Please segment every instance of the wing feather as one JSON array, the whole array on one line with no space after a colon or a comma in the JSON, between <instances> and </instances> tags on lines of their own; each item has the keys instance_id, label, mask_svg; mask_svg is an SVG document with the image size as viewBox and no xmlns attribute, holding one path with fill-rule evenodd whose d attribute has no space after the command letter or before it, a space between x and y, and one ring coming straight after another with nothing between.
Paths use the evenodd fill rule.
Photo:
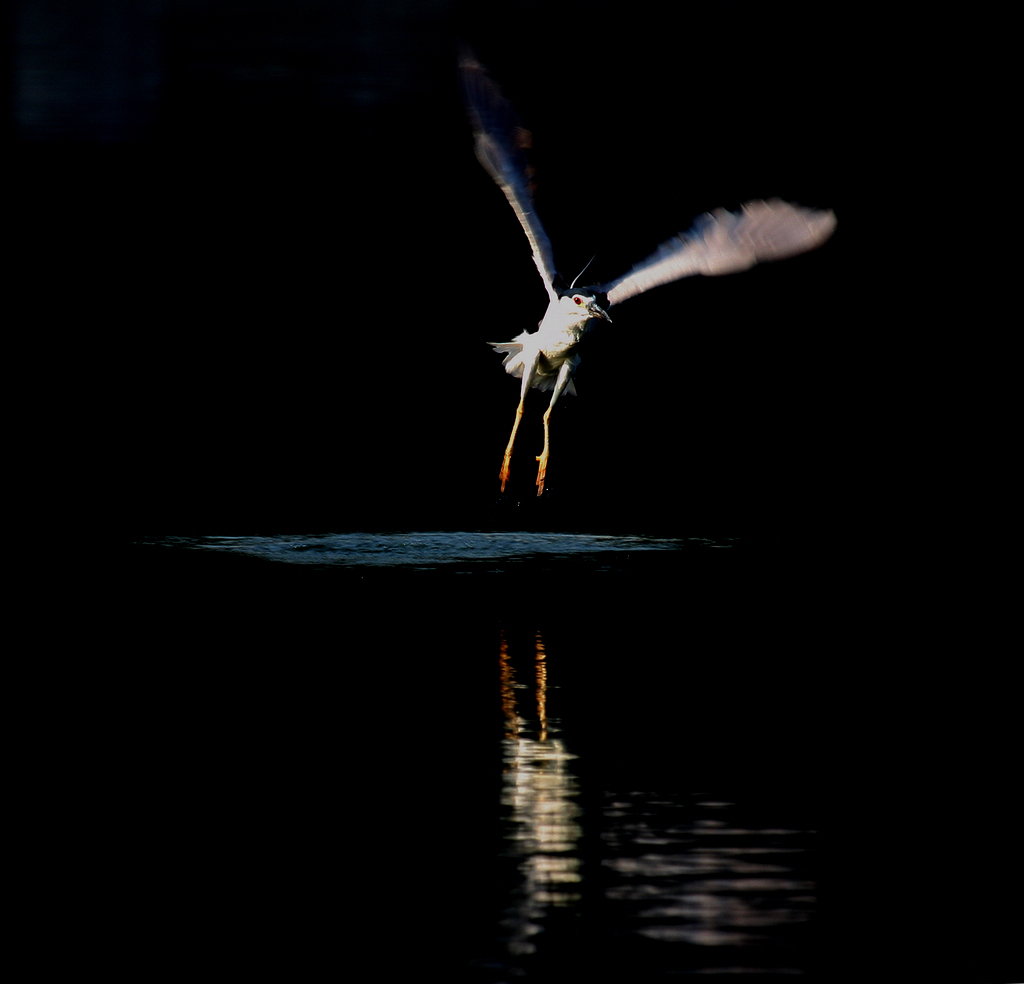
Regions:
<instances>
[{"instance_id":1,"label":"wing feather","mask_svg":"<svg viewBox=\"0 0 1024 984\"><path fill-rule=\"evenodd\" d=\"M514 210L530 242L533 258L550 298L557 299L553 284L556 273L550 240L534 211L529 176L529 168L524 149L529 146L530 134L521 127L513 109L500 90L471 53L466 52L459 61L463 89L475 136L476 157L503 191Z\"/></svg>"},{"instance_id":2,"label":"wing feather","mask_svg":"<svg viewBox=\"0 0 1024 984\"><path fill-rule=\"evenodd\" d=\"M742 213L732 213L720 208L701 217L689 231L665 242L652 254L621 277L599 288L607 294L609 306L619 303L647 290L692 275L714 276L742 271L760 262L779 260L816 248L826 241L835 229L836 219L833 212L811 209L774 199L769 201L753 201L742 206Z\"/></svg>"}]
</instances>

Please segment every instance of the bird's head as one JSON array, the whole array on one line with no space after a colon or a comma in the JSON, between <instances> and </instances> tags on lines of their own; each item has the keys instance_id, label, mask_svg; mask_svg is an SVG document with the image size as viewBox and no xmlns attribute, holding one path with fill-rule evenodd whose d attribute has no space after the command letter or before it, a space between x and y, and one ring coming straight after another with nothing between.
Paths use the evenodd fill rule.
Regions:
<instances>
[{"instance_id":1,"label":"bird's head","mask_svg":"<svg viewBox=\"0 0 1024 984\"><path fill-rule=\"evenodd\" d=\"M558 291L559 297L558 303L561 310L569 317L579 318L583 317L598 318L611 322L607 312L608 303L606 294L600 292L595 288L586 287L582 288L571 288Z\"/></svg>"}]
</instances>

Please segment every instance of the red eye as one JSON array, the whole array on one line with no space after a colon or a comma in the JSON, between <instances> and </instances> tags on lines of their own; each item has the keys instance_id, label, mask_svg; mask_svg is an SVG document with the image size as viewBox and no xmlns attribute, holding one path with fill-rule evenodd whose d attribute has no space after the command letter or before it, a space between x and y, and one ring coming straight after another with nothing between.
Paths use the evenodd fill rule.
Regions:
<instances>
[{"instance_id":1,"label":"red eye","mask_svg":"<svg viewBox=\"0 0 1024 984\"><path fill-rule=\"evenodd\" d=\"M583 305L583 301L581 297L577 296L573 298L576 305L581 306Z\"/></svg>"}]
</instances>

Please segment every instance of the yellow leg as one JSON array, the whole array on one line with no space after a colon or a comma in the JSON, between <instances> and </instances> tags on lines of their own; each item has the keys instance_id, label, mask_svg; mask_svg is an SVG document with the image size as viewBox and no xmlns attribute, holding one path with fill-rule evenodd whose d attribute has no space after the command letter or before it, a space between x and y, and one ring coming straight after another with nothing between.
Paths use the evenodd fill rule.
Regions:
<instances>
[{"instance_id":1,"label":"yellow leg","mask_svg":"<svg viewBox=\"0 0 1024 984\"><path fill-rule=\"evenodd\" d=\"M552 408L550 405L543 415L544 433L544 447L541 455L535 458L539 463L538 473L536 482L537 488L537 495L541 496L544 490L545 478L549 454L549 419Z\"/></svg>"},{"instance_id":2,"label":"yellow leg","mask_svg":"<svg viewBox=\"0 0 1024 984\"><path fill-rule=\"evenodd\" d=\"M506 448L502 465L499 476L501 483L501 490L503 493L510 474L510 459L512 454L514 442L517 431L523 412L523 399L521 398L517 410L514 424L508 444Z\"/></svg>"}]
</instances>

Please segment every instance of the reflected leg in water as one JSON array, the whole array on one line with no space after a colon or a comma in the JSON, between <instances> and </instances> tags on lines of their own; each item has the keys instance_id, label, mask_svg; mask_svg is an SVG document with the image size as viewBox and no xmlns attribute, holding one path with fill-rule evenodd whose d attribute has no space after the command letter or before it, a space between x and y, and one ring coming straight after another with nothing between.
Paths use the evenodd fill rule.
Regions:
<instances>
[{"instance_id":1,"label":"reflected leg in water","mask_svg":"<svg viewBox=\"0 0 1024 984\"><path fill-rule=\"evenodd\" d=\"M574 757L560 737L559 719L549 719L547 711L548 666L544 643L538 631L530 646L512 656L504 632L501 636L499 655L502 703L504 719L502 808L506 857L517 859L521 879L502 922L509 931L505 945L513 958L536 952L532 937L542 930L549 907L574 906L579 900L580 864L578 842L582 832L578 822L578 781L568 767Z\"/></svg>"}]
</instances>

